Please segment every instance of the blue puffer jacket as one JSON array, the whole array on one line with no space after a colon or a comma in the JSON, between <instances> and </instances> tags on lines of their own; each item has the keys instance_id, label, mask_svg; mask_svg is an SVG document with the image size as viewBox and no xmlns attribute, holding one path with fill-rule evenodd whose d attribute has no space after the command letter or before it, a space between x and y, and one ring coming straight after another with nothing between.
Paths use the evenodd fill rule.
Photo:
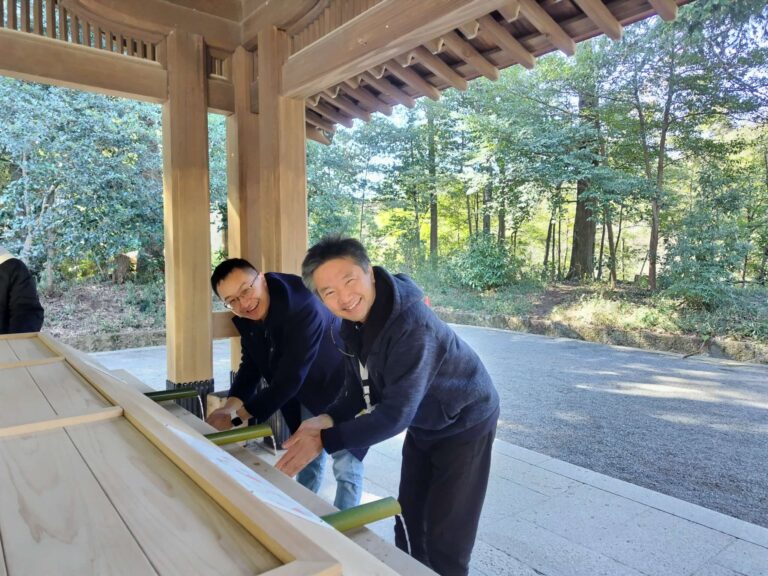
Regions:
<instances>
[{"instance_id":1,"label":"blue puffer jacket","mask_svg":"<svg viewBox=\"0 0 768 576\"><path fill-rule=\"evenodd\" d=\"M499 407L499 396L478 355L423 303L423 293L411 279L404 275L392 275L382 268L374 267L377 290L390 288L393 292L392 311L372 345L366 362L371 388L371 395L378 400L372 412L353 418L362 405L360 366L357 358L346 358L345 394L327 411L335 421L335 426L322 432L323 445L329 453L342 448L359 448L368 447L400 433L407 428L416 439L430 441L459 434L489 419ZM344 320L341 333L348 350L354 348L354 324Z\"/></svg>"}]
</instances>

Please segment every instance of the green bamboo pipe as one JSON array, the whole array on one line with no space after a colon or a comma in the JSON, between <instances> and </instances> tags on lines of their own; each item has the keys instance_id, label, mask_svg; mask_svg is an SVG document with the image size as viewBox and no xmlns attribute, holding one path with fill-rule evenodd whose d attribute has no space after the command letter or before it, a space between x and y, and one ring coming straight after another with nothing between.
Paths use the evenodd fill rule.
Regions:
<instances>
[{"instance_id":1,"label":"green bamboo pipe","mask_svg":"<svg viewBox=\"0 0 768 576\"><path fill-rule=\"evenodd\" d=\"M239 428L208 434L205 437L217 445L223 445L231 443L270 436L273 434L271 427L266 424L261 424L250 426L243 428Z\"/></svg>"},{"instance_id":2,"label":"green bamboo pipe","mask_svg":"<svg viewBox=\"0 0 768 576\"><path fill-rule=\"evenodd\" d=\"M145 394L145 396L157 402L172 400L177 400L181 399L199 397L199 391L194 388L177 388L179 389L149 392Z\"/></svg>"},{"instance_id":3,"label":"green bamboo pipe","mask_svg":"<svg viewBox=\"0 0 768 576\"><path fill-rule=\"evenodd\" d=\"M385 518L391 517L401 513L401 508L399 503L394 497L387 497L382 499L350 508L345 510L323 516L323 520L339 531L345 532Z\"/></svg>"}]
</instances>

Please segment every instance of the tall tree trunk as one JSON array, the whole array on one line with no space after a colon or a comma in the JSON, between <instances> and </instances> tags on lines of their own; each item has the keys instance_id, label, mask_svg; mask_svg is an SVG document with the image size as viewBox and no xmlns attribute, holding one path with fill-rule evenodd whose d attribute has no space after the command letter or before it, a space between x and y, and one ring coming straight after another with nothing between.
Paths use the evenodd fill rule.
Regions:
<instances>
[{"instance_id":1,"label":"tall tree trunk","mask_svg":"<svg viewBox=\"0 0 768 576\"><path fill-rule=\"evenodd\" d=\"M593 202L586 198L589 187L589 180L582 179L577 181L576 211L575 215L571 256L570 264L566 279L571 280L580 280L587 277L591 278L594 272L594 250L596 226L593 216ZM600 124L598 112L598 97L592 85L588 91L579 91L579 115L582 120L590 120L599 134ZM595 149L593 145L587 144L590 146Z\"/></svg>"},{"instance_id":2,"label":"tall tree trunk","mask_svg":"<svg viewBox=\"0 0 768 576\"><path fill-rule=\"evenodd\" d=\"M616 268L616 249L610 212L606 207L604 213L605 226L607 230L609 251L609 262L608 260L610 284L613 290L616 286L617 279Z\"/></svg>"},{"instance_id":3,"label":"tall tree trunk","mask_svg":"<svg viewBox=\"0 0 768 576\"><path fill-rule=\"evenodd\" d=\"M546 239L545 246L545 252L543 264L543 268L546 274L547 271L550 253L550 245L552 237L553 227L553 215L551 215L549 220Z\"/></svg>"},{"instance_id":4,"label":"tall tree trunk","mask_svg":"<svg viewBox=\"0 0 768 576\"><path fill-rule=\"evenodd\" d=\"M557 231L557 265L556 269L557 279L560 280L562 276L561 259L562 233L562 213L558 210Z\"/></svg>"},{"instance_id":5,"label":"tall tree trunk","mask_svg":"<svg viewBox=\"0 0 768 576\"><path fill-rule=\"evenodd\" d=\"M605 219L603 219L600 245L597 271L597 275L596 279L599 280L602 278L602 271L603 263L604 247L606 232L606 226Z\"/></svg>"},{"instance_id":6,"label":"tall tree trunk","mask_svg":"<svg viewBox=\"0 0 768 576\"><path fill-rule=\"evenodd\" d=\"M491 210L490 208L492 200L492 191L490 181L483 189L483 233L489 235L491 231Z\"/></svg>"},{"instance_id":7,"label":"tall tree trunk","mask_svg":"<svg viewBox=\"0 0 768 576\"><path fill-rule=\"evenodd\" d=\"M470 195L465 192L465 196L467 215L467 220L470 238L473 234L473 230L472 213L471 206Z\"/></svg>"},{"instance_id":8,"label":"tall tree trunk","mask_svg":"<svg viewBox=\"0 0 768 576\"><path fill-rule=\"evenodd\" d=\"M430 193L429 197L430 207L430 263L433 268L437 267L438 257L438 209L436 185L436 140L434 116L432 109L428 107L427 112L428 146L428 171L430 179Z\"/></svg>"},{"instance_id":9,"label":"tall tree trunk","mask_svg":"<svg viewBox=\"0 0 768 576\"><path fill-rule=\"evenodd\" d=\"M503 244L506 238L506 215L505 204L502 199L500 208L498 214L498 243Z\"/></svg>"}]
</instances>

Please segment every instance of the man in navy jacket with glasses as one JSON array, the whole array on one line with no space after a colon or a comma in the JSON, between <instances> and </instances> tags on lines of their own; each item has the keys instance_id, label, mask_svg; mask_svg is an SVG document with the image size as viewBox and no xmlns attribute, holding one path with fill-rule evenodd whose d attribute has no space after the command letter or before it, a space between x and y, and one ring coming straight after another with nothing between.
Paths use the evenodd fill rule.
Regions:
<instances>
[{"instance_id":1,"label":"man in navy jacket with glasses","mask_svg":"<svg viewBox=\"0 0 768 576\"><path fill-rule=\"evenodd\" d=\"M210 413L207 422L221 431L251 419L259 423L266 421L276 410L281 410L290 430L295 431L302 420L325 412L342 391L344 380L343 356L334 343L334 330L338 330L340 322L310 293L297 275L258 272L247 260L233 258L220 263L211 277L212 289L235 314L233 322L241 336L241 364L235 376L225 406ZM341 510L359 504L362 492L363 470L362 460L365 450L342 450L332 452L334 474L337 481L335 505ZM322 483L325 454L321 453L297 478L301 484L316 492ZM260 390L258 385L262 377L269 384Z\"/></svg>"}]
</instances>

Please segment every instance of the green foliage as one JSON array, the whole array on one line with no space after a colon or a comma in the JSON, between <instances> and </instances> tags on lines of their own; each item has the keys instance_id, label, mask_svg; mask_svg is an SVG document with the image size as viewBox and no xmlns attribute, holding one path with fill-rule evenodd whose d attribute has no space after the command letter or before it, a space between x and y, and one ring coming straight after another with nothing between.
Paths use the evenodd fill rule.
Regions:
<instances>
[{"instance_id":1,"label":"green foliage","mask_svg":"<svg viewBox=\"0 0 768 576\"><path fill-rule=\"evenodd\" d=\"M448 277L454 284L481 291L497 288L514 282L520 275L520 262L511 256L507 247L498 243L494 237L484 234L471 237L468 247L454 254L448 264Z\"/></svg>"}]
</instances>

